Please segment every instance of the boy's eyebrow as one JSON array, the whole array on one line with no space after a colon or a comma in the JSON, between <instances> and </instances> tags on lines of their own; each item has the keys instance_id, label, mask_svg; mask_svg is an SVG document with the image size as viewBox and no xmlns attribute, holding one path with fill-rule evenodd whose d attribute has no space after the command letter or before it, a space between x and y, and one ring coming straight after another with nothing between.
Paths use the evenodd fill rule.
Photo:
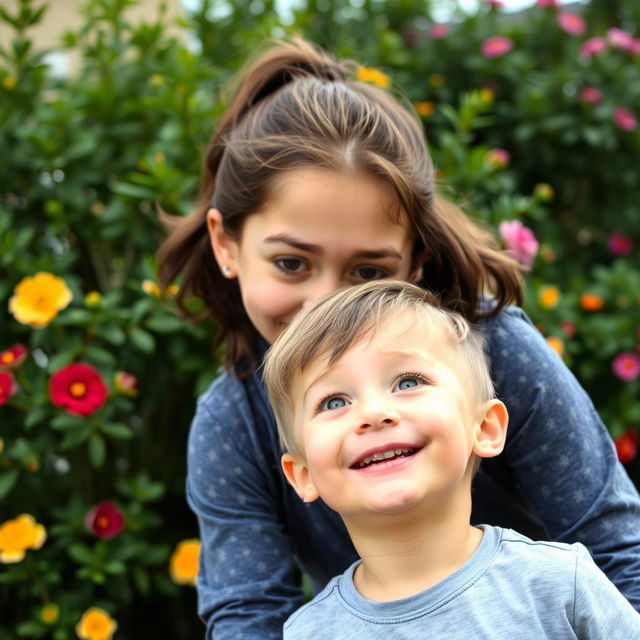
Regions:
<instances>
[{"instance_id":1,"label":"boy's eyebrow","mask_svg":"<svg viewBox=\"0 0 640 640\"><path fill-rule=\"evenodd\" d=\"M282 243L287 244L299 250L318 254L322 253L322 248L318 245L311 243L304 242L286 234L277 234L265 238L264 242L269 243ZM374 250L363 250L356 252L355 256L360 257L374 259L390 257L398 259L402 259L402 255L394 249L389 247L384 247Z\"/></svg>"}]
</instances>

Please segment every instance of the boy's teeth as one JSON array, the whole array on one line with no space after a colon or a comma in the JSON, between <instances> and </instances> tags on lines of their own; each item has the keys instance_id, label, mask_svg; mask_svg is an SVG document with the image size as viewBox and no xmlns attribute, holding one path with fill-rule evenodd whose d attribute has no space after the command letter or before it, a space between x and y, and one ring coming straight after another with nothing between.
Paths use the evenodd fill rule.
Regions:
<instances>
[{"instance_id":1,"label":"boy's teeth","mask_svg":"<svg viewBox=\"0 0 640 640\"><path fill-rule=\"evenodd\" d=\"M369 465L373 462L377 462L390 459L398 456L410 454L414 452L414 449L408 448L395 448L397 449L392 449L382 452L377 452L362 459L358 465L358 468L362 468Z\"/></svg>"}]
</instances>

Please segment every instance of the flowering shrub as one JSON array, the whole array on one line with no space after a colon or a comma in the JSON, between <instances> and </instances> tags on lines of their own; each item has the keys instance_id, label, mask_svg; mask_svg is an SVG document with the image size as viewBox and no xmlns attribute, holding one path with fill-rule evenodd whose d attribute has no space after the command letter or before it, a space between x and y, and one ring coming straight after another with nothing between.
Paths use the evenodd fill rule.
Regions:
<instances>
[{"instance_id":1,"label":"flowering shrub","mask_svg":"<svg viewBox=\"0 0 640 640\"><path fill-rule=\"evenodd\" d=\"M123 0L84 0L85 24L64 36L64 46L77 49L81 62L77 74L61 79L48 72L28 30L47 15L40 0L16 0L11 9L0 8L0 20L12 30L12 43L0 43L0 143L12 153L0 154L0 557L0 638L125 638L202 636L194 595L199 549L196 524L184 501L186 436L196 397L217 374L220 358L209 350L215 326L184 323L175 312L176 285L159 289L154 254L162 235L156 208L179 214L193 209L201 159L213 120L223 112L217 88L243 61L257 34L281 34L292 29L365 65L355 72L363 81L395 91L398 86L423 122L443 187L471 214L495 231L496 239L529 267L525 306L549 344L583 382L614 437L619 458L640 485L637 445L640 423L640 267L638 259L637 157L640 150L640 6L627 2L622 16L614 3L592 3L568 14L555 0L539 0L524 17L510 18L499 1L483 3L476 14L435 20L421 2L297 2L288 26L280 23L271 0L258 12L249 0L237 0L221 18L208 0L185 20L202 53L196 54L172 35L161 12L137 24L125 18ZM188 301L196 314L202 303Z\"/></svg>"}]
</instances>

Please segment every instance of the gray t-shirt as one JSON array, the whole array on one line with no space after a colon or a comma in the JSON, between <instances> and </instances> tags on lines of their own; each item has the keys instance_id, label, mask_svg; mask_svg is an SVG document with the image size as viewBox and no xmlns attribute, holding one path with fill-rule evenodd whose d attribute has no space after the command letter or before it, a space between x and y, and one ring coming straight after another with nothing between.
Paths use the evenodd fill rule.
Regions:
<instances>
[{"instance_id":1,"label":"gray t-shirt","mask_svg":"<svg viewBox=\"0 0 640 640\"><path fill-rule=\"evenodd\" d=\"M441 582L414 596L389 602L375 602L362 597L353 586L353 573L359 561L329 583L323 591L289 618L284 627L284 640L333 640L345 638L349 640L391 639L502 640L640 640L640 616L594 563L586 549L579 543L570 545L550 542L535 542L513 530L485 525L483 539L473 556L461 567Z\"/></svg>"}]
</instances>

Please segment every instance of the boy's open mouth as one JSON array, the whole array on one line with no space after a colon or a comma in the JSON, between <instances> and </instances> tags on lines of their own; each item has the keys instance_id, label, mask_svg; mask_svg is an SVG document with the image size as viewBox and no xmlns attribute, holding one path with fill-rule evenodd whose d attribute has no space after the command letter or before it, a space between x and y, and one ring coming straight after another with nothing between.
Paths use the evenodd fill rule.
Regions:
<instances>
[{"instance_id":1,"label":"boy's open mouth","mask_svg":"<svg viewBox=\"0 0 640 640\"><path fill-rule=\"evenodd\" d=\"M353 469L361 469L392 460L402 457L408 457L413 455L419 450L416 448L401 447L399 448L391 448L387 450L377 452L364 456L355 462L350 468Z\"/></svg>"}]
</instances>

